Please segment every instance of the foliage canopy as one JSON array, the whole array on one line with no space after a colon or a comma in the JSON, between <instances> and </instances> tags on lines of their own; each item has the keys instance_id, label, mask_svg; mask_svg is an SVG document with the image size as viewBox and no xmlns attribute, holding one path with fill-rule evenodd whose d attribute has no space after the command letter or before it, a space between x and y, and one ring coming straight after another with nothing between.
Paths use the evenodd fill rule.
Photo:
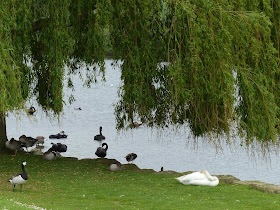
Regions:
<instances>
[{"instance_id":1,"label":"foliage canopy","mask_svg":"<svg viewBox=\"0 0 280 210\"><path fill-rule=\"evenodd\" d=\"M115 60L121 60L122 79L123 85L120 90L121 99L115 109L117 128L121 129L136 118L151 127L166 127L176 125L188 124L196 137L207 133L228 134L233 129L237 129L245 138L248 144L255 139L264 142L277 142L280 127L279 66L279 46L280 2L275 0L223 0L219 1L189 0L157 0L153 1L137 0L132 1L120 0L1 0L0 8L0 111L4 113L11 110L23 108L25 101L35 95L39 104L46 110L51 110L57 115L63 110L63 79L68 78L68 85L72 87L71 74L79 73L81 64L88 65L86 85L95 82L98 74L105 75L104 60L108 51L112 52ZM65 72L65 65L70 70Z\"/></svg>"}]
</instances>

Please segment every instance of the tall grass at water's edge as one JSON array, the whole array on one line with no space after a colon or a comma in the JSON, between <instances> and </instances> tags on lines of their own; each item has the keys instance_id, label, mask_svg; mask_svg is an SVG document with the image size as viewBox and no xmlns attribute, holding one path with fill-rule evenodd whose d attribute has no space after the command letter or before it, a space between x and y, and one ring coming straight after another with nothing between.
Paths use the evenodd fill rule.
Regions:
<instances>
[{"instance_id":1,"label":"tall grass at water's edge","mask_svg":"<svg viewBox=\"0 0 280 210\"><path fill-rule=\"evenodd\" d=\"M252 189L248 186L232 185L220 183L217 187L189 186L183 185L174 179L177 175L146 173L136 170L132 165L121 171L115 172L108 171L109 159L90 159L78 160L74 158L60 158L55 161L47 161L42 159L42 156L37 156L24 154L20 154L15 157L8 155L0 155L0 207L3 209L30 209L39 207L47 209L207 209L280 209L280 194L267 194ZM19 191L20 187L16 186L15 192L12 191L13 185L7 181L14 174L21 172L21 164L25 160L27 163L26 170L28 174L28 181L23 187L23 192Z\"/></svg>"}]
</instances>

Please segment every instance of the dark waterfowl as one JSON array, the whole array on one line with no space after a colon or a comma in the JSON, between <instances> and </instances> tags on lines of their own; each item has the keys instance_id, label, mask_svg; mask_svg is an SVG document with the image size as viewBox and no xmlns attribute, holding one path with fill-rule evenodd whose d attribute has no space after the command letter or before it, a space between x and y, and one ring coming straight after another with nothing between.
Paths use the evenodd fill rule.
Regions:
<instances>
[{"instance_id":1,"label":"dark waterfowl","mask_svg":"<svg viewBox=\"0 0 280 210\"><path fill-rule=\"evenodd\" d=\"M60 152L66 152L67 150L67 145L59 143L53 144L55 143L51 143L52 145L51 149L53 150L51 151Z\"/></svg>"},{"instance_id":2,"label":"dark waterfowl","mask_svg":"<svg viewBox=\"0 0 280 210\"><path fill-rule=\"evenodd\" d=\"M39 144L43 145L45 141L45 137L43 136L38 136L36 137L37 141L37 144Z\"/></svg>"},{"instance_id":3,"label":"dark waterfowl","mask_svg":"<svg viewBox=\"0 0 280 210\"><path fill-rule=\"evenodd\" d=\"M30 147L34 146L35 142L36 144L38 140L34 138L30 137L25 137L27 136L23 135L21 137L20 135L19 141L22 142L22 143L26 149L26 151L28 147Z\"/></svg>"},{"instance_id":4,"label":"dark waterfowl","mask_svg":"<svg viewBox=\"0 0 280 210\"><path fill-rule=\"evenodd\" d=\"M64 131L62 131L59 133L54 135L50 135L49 138L54 138L58 139L63 138L67 138L68 134L67 136Z\"/></svg>"},{"instance_id":5,"label":"dark waterfowl","mask_svg":"<svg viewBox=\"0 0 280 210\"><path fill-rule=\"evenodd\" d=\"M35 107L31 106L27 111L30 115L33 115L36 111Z\"/></svg>"},{"instance_id":6,"label":"dark waterfowl","mask_svg":"<svg viewBox=\"0 0 280 210\"><path fill-rule=\"evenodd\" d=\"M14 157L15 156L16 156L18 150L19 150L23 147L24 147L23 143L14 139L15 138L11 138L11 139L10 141L6 141L6 142L5 144L8 149L15 151Z\"/></svg>"},{"instance_id":7,"label":"dark waterfowl","mask_svg":"<svg viewBox=\"0 0 280 210\"><path fill-rule=\"evenodd\" d=\"M51 149L53 148L51 148L43 154L43 159L48 160L56 160L57 158L58 157L56 152Z\"/></svg>"},{"instance_id":8,"label":"dark waterfowl","mask_svg":"<svg viewBox=\"0 0 280 210\"><path fill-rule=\"evenodd\" d=\"M107 154L108 145L105 143L104 144L103 142L102 147L99 147L97 149L95 153L98 157L105 157ZM102 148L104 147L105 145L105 148Z\"/></svg>"},{"instance_id":9,"label":"dark waterfowl","mask_svg":"<svg viewBox=\"0 0 280 210\"><path fill-rule=\"evenodd\" d=\"M13 186L13 191L15 190L15 186L19 184L20 186L20 190L22 193L22 185L26 183L28 178L27 174L25 170L25 165L28 165L26 164L28 163L24 162L20 165L22 165L22 173L14 175L13 177L9 179L9 183L10 182L12 183L14 187Z\"/></svg>"},{"instance_id":10,"label":"dark waterfowl","mask_svg":"<svg viewBox=\"0 0 280 210\"><path fill-rule=\"evenodd\" d=\"M137 158L137 155L135 153L131 153L129 154L125 157L128 162L131 162Z\"/></svg>"},{"instance_id":11,"label":"dark waterfowl","mask_svg":"<svg viewBox=\"0 0 280 210\"><path fill-rule=\"evenodd\" d=\"M99 131L100 129L100 133L94 136L94 140L98 141L102 142L101 141L105 140L105 136L102 135L102 128L101 125Z\"/></svg>"}]
</instances>

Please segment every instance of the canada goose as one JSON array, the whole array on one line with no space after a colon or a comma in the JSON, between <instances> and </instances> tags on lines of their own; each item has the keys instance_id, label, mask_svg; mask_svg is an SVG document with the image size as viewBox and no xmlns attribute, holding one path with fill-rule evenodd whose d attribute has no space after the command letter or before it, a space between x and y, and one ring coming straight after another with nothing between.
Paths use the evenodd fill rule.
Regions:
<instances>
[{"instance_id":1,"label":"canada goose","mask_svg":"<svg viewBox=\"0 0 280 210\"><path fill-rule=\"evenodd\" d=\"M67 138L68 134L67 136L64 131L60 131L60 133L54 135L50 135L49 138L54 138L58 139L63 138Z\"/></svg>"},{"instance_id":2,"label":"canada goose","mask_svg":"<svg viewBox=\"0 0 280 210\"><path fill-rule=\"evenodd\" d=\"M12 156L16 156L18 150L20 150L23 146L22 142L18 141L13 138L12 137L10 141L6 141L6 142L5 144L8 149L15 151L15 154Z\"/></svg>"},{"instance_id":3,"label":"canada goose","mask_svg":"<svg viewBox=\"0 0 280 210\"><path fill-rule=\"evenodd\" d=\"M112 161L114 162L110 163L109 168L110 171L118 171L122 170L122 168L121 163L120 163L117 161Z\"/></svg>"},{"instance_id":4,"label":"canada goose","mask_svg":"<svg viewBox=\"0 0 280 210\"><path fill-rule=\"evenodd\" d=\"M52 146L52 151L59 152L66 152L67 150L67 145L59 143L56 144L52 143L51 142Z\"/></svg>"},{"instance_id":5,"label":"canada goose","mask_svg":"<svg viewBox=\"0 0 280 210\"><path fill-rule=\"evenodd\" d=\"M19 141L22 142L22 143L26 149L26 151L28 147L32 147L38 140L31 137L26 137L25 135L21 135L23 136L20 136Z\"/></svg>"},{"instance_id":6,"label":"canada goose","mask_svg":"<svg viewBox=\"0 0 280 210\"><path fill-rule=\"evenodd\" d=\"M94 136L94 140L101 142L101 141L105 140L105 136L102 135L102 128L101 125L99 131L100 133Z\"/></svg>"},{"instance_id":7,"label":"canada goose","mask_svg":"<svg viewBox=\"0 0 280 210\"><path fill-rule=\"evenodd\" d=\"M30 152L31 153L35 155L43 155L44 154L41 149L37 148L37 144L35 149L34 147Z\"/></svg>"},{"instance_id":8,"label":"canada goose","mask_svg":"<svg viewBox=\"0 0 280 210\"><path fill-rule=\"evenodd\" d=\"M42 150L43 149L45 148L43 147L45 146L36 144L36 149Z\"/></svg>"},{"instance_id":9,"label":"canada goose","mask_svg":"<svg viewBox=\"0 0 280 210\"><path fill-rule=\"evenodd\" d=\"M48 160L56 160L57 159L57 155L55 151L51 150L53 149L51 148L43 154L43 159Z\"/></svg>"},{"instance_id":10,"label":"canada goose","mask_svg":"<svg viewBox=\"0 0 280 210\"><path fill-rule=\"evenodd\" d=\"M36 111L35 107L31 106L27 111L30 115L33 115Z\"/></svg>"},{"instance_id":11,"label":"canada goose","mask_svg":"<svg viewBox=\"0 0 280 210\"><path fill-rule=\"evenodd\" d=\"M39 144L43 145L45 140L45 137L43 136L37 136L36 138L37 140L37 144Z\"/></svg>"},{"instance_id":12,"label":"canada goose","mask_svg":"<svg viewBox=\"0 0 280 210\"><path fill-rule=\"evenodd\" d=\"M129 154L125 157L128 162L131 162L137 158L137 155L135 153L131 153Z\"/></svg>"},{"instance_id":13,"label":"canada goose","mask_svg":"<svg viewBox=\"0 0 280 210\"><path fill-rule=\"evenodd\" d=\"M105 142L104 144L103 142L102 147L99 147L97 149L95 153L98 157L102 157L102 158L106 156L107 155L106 151L107 153L108 146ZM104 147L105 145L105 148L102 148Z\"/></svg>"},{"instance_id":14,"label":"canada goose","mask_svg":"<svg viewBox=\"0 0 280 210\"><path fill-rule=\"evenodd\" d=\"M26 183L28 178L27 174L25 170L25 165L28 165L26 164L28 163L24 162L20 165L22 165L22 173L14 175L13 177L9 179L9 183L10 182L14 185L13 190L13 191L15 190L15 186L19 184L20 186L20 190L22 193L22 185Z\"/></svg>"},{"instance_id":15,"label":"canada goose","mask_svg":"<svg viewBox=\"0 0 280 210\"><path fill-rule=\"evenodd\" d=\"M201 170L203 171L195 172L180 177L174 178L176 179L180 182L185 185L192 185L209 186L217 186L219 183L219 179L215 176L211 176L207 170Z\"/></svg>"}]
</instances>

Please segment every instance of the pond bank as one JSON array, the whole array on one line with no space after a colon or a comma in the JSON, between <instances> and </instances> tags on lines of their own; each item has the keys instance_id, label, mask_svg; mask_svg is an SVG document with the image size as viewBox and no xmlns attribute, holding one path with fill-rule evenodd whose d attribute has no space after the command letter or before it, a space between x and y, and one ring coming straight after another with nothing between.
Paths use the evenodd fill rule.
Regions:
<instances>
[{"instance_id":1,"label":"pond bank","mask_svg":"<svg viewBox=\"0 0 280 210\"><path fill-rule=\"evenodd\" d=\"M220 182L220 183L236 185L242 185L251 186L253 189L258 190L265 193L276 194L280 194L280 186L267 183L256 180L257 181L242 181L239 179L231 175L213 175L218 177ZM139 171L140 172L151 173L161 175L165 174L176 175L180 176L183 175L188 174L194 172L192 171L188 171L183 173L179 173L175 171L160 171L158 172L152 169L140 169L137 165L133 164L123 164L122 166L123 170ZM98 159L91 159L101 163L108 164L108 165L113 161L118 161L114 159L100 158L96 158ZM85 160L87 159L82 159L79 161Z\"/></svg>"}]
</instances>

